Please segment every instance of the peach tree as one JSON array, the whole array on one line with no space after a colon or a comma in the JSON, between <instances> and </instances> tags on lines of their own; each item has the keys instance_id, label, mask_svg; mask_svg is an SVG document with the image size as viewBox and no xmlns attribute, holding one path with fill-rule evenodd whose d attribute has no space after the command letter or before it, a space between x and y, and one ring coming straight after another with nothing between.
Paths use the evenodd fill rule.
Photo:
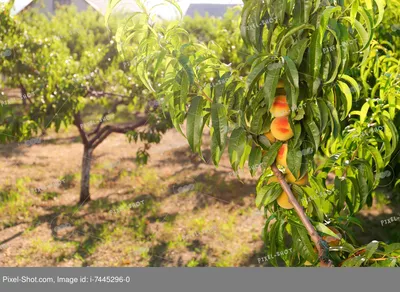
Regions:
<instances>
[{"instance_id":1,"label":"peach tree","mask_svg":"<svg viewBox=\"0 0 400 292\"><path fill-rule=\"evenodd\" d=\"M374 32L384 17L385 0L322 1L318 0L244 0L239 31L251 54L237 68L220 61L217 42L198 43L183 29L178 20L165 25L158 23L142 2L143 13L137 13L130 18L131 25L122 27L117 36L120 42L128 43L133 39L140 44L137 53L143 60L137 70L148 89L163 102L163 110L170 115L174 125L187 139L192 150L201 155L204 127L210 128L212 160L217 167L226 147L232 167L236 171L247 164L253 176L260 174L257 186L256 206L264 210L266 219L263 235L273 265L364 266L374 265L391 266L399 265L399 245L373 241L365 246L355 247L356 241L352 236L351 225L359 223L355 216L364 206L371 204L373 191L379 184L381 173L389 163L398 145L398 133L392 121L397 113L398 95L388 94L393 82L380 89L382 107L371 103L371 97L377 92L365 87L361 89L356 79L368 68ZM158 72L160 58L165 60L164 77L155 81L161 85L156 90L147 72ZM375 135L362 135L371 122L382 126ZM282 253L289 247L293 247L295 253ZM109 11L120 1L110 1ZM249 73L242 76L243 68L247 68ZM352 107L362 103L360 109ZM165 1L175 6L174 1Z\"/></svg>"},{"instance_id":2,"label":"peach tree","mask_svg":"<svg viewBox=\"0 0 400 292\"><path fill-rule=\"evenodd\" d=\"M0 139L4 142L20 142L53 128L57 132L61 129L73 126L77 128L83 148L81 178L80 203L90 202L90 177L94 150L113 133L125 134L130 141L143 142L144 146L139 148L136 158L140 164L147 161L150 144L159 142L161 136L171 124L164 118L155 101L149 99L148 90L140 84L140 78L132 72L136 64L128 62L117 53L117 44L111 33L104 25L103 16L93 10L77 13L76 8L68 7L59 8L54 16L50 18L35 11L28 11L11 18L9 11L10 4L0 15L1 34L0 47L13 53L0 59L0 73L7 77L0 84L8 87L21 89L21 100L8 102L7 96L0 91L3 103L0 109Z\"/></svg>"}]
</instances>

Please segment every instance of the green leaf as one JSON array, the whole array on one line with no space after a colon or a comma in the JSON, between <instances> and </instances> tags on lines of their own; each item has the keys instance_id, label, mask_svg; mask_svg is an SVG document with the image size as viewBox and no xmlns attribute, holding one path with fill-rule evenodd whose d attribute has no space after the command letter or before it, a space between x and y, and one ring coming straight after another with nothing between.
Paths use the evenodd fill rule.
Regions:
<instances>
[{"instance_id":1,"label":"green leaf","mask_svg":"<svg viewBox=\"0 0 400 292\"><path fill-rule=\"evenodd\" d=\"M347 84L341 81L338 81L338 88L339 86L341 93L342 91L342 96L346 97L345 98L345 102L343 103L345 106L345 116L347 117L350 111L351 111L353 99L352 96L350 89Z\"/></svg>"},{"instance_id":2,"label":"green leaf","mask_svg":"<svg viewBox=\"0 0 400 292\"><path fill-rule=\"evenodd\" d=\"M307 132L309 136L313 138L313 142L315 147L315 149L319 149L320 139L321 139L320 132L317 126L314 121L308 119L304 125Z\"/></svg>"},{"instance_id":3,"label":"green leaf","mask_svg":"<svg viewBox=\"0 0 400 292\"><path fill-rule=\"evenodd\" d=\"M363 165L360 165L358 168L359 172L358 170L357 178L359 189L361 202L360 200L360 209L364 206L367 200L369 193L369 187L367 179L366 170L367 166Z\"/></svg>"},{"instance_id":4,"label":"green leaf","mask_svg":"<svg viewBox=\"0 0 400 292\"><path fill-rule=\"evenodd\" d=\"M376 148L370 145L366 145L368 150L371 154L373 157L375 162L378 169L381 170L385 167L381 154Z\"/></svg>"},{"instance_id":5,"label":"green leaf","mask_svg":"<svg viewBox=\"0 0 400 292\"><path fill-rule=\"evenodd\" d=\"M331 230L325 225L323 223L317 222L316 227L318 231L324 233L340 240L341 238L335 233Z\"/></svg>"},{"instance_id":6,"label":"green leaf","mask_svg":"<svg viewBox=\"0 0 400 292\"><path fill-rule=\"evenodd\" d=\"M382 120L384 123L386 127L385 128L385 135L388 136L387 131L388 128L390 131L392 143L392 149L391 153L386 153L387 156L390 156L397 147L399 140L399 134L397 129L392 120L391 120L387 117L383 115L381 116Z\"/></svg>"},{"instance_id":7,"label":"green leaf","mask_svg":"<svg viewBox=\"0 0 400 292\"><path fill-rule=\"evenodd\" d=\"M211 107L212 132L212 143L211 148L212 154L212 158L215 165L218 166L219 162L224 150L226 145L228 128L227 110L223 104L212 104Z\"/></svg>"},{"instance_id":8,"label":"green leaf","mask_svg":"<svg viewBox=\"0 0 400 292\"><path fill-rule=\"evenodd\" d=\"M243 165L246 157L250 152L252 147L248 145L247 136L246 131L241 127L233 130L230 137L228 149L230 160L232 167L235 171L237 171L239 167Z\"/></svg>"},{"instance_id":9,"label":"green leaf","mask_svg":"<svg viewBox=\"0 0 400 292\"><path fill-rule=\"evenodd\" d=\"M178 60L182 67L186 72L189 78L190 84L191 86L194 82L195 75L189 60L189 57L184 55L180 55L178 59Z\"/></svg>"},{"instance_id":10,"label":"green leaf","mask_svg":"<svg viewBox=\"0 0 400 292\"><path fill-rule=\"evenodd\" d=\"M356 256L346 260L342 265L342 267L360 267L365 261L365 259L361 256Z\"/></svg>"},{"instance_id":11,"label":"green leaf","mask_svg":"<svg viewBox=\"0 0 400 292\"><path fill-rule=\"evenodd\" d=\"M333 137L333 138L337 138L339 136L340 130L340 124L337 111L336 112L336 108L328 101L324 100L323 101L327 106L329 109L328 114L329 112L331 122L331 126Z\"/></svg>"},{"instance_id":12,"label":"green leaf","mask_svg":"<svg viewBox=\"0 0 400 292\"><path fill-rule=\"evenodd\" d=\"M394 243L392 244L391 244L387 246L385 246L384 251L385 255L392 254L390 253L396 252L400 252L400 243Z\"/></svg>"},{"instance_id":13,"label":"green leaf","mask_svg":"<svg viewBox=\"0 0 400 292\"><path fill-rule=\"evenodd\" d=\"M262 206L266 206L274 202L282 193L282 189L279 183L272 183L270 184L262 187L257 191L256 204L257 208L259 208Z\"/></svg>"},{"instance_id":14,"label":"green leaf","mask_svg":"<svg viewBox=\"0 0 400 292\"><path fill-rule=\"evenodd\" d=\"M264 94L264 98L266 105L266 109L269 111L273 102L275 95L278 82L280 77L281 67L282 66L272 66L272 68L267 71L266 74L265 81L263 89ZM275 63L278 64L280 63Z\"/></svg>"},{"instance_id":15,"label":"green leaf","mask_svg":"<svg viewBox=\"0 0 400 292\"><path fill-rule=\"evenodd\" d=\"M275 50L275 54L280 55L278 54L282 54L281 49L282 51L282 46L284 45L286 40L288 39L294 34L302 30L313 30L315 29L313 25L309 24L303 24L293 27L289 28L288 30L282 33L283 34L279 42L279 39Z\"/></svg>"},{"instance_id":16,"label":"green leaf","mask_svg":"<svg viewBox=\"0 0 400 292\"><path fill-rule=\"evenodd\" d=\"M358 100L360 97L360 88L356 80L351 77L347 75L344 74L340 76L340 80L347 82L349 84L350 84L351 91L352 93L355 92L356 94L355 100Z\"/></svg>"},{"instance_id":17,"label":"green leaf","mask_svg":"<svg viewBox=\"0 0 400 292\"><path fill-rule=\"evenodd\" d=\"M370 108L370 106L368 102L366 102L362 107L360 113L360 123L364 123L367 116L368 112Z\"/></svg>"},{"instance_id":18,"label":"green leaf","mask_svg":"<svg viewBox=\"0 0 400 292\"><path fill-rule=\"evenodd\" d=\"M253 68L249 74L246 83L247 81L248 91L248 97L249 97L256 82L258 81L262 74L263 74L269 69L267 65L272 62L272 59L271 58L267 58Z\"/></svg>"},{"instance_id":19,"label":"green leaf","mask_svg":"<svg viewBox=\"0 0 400 292\"><path fill-rule=\"evenodd\" d=\"M251 150L248 163L250 170L251 175L254 176L254 175L259 167L262 159L262 150L259 146L255 145L253 145L252 150Z\"/></svg>"},{"instance_id":20,"label":"green leaf","mask_svg":"<svg viewBox=\"0 0 400 292\"><path fill-rule=\"evenodd\" d=\"M299 67L301 65L305 51L307 48L309 44L309 40L306 38L304 38L294 44L289 50L288 55L291 60L293 60L296 65L296 67Z\"/></svg>"},{"instance_id":21,"label":"green leaf","mask_svg":"<svg viewBox=\"0 0 400 292\"><path fill-rule=\"evenodd\" d=\"M317 260L317 255L314 250L307 233L306 229L302 227L298 227L292 224L291 224L293 243L294 248L295 248L300 255L306 259L311 262L313 262Z\"/></svg>"},{"instance_id":22,"label":"green leaf","mask_svg":"<svg viewBox=\"0 0 400 292\"><path fill-rule=\"evenodd\" d=\"M379 242L377 241L373 241L367 245L365 255L366 260L369 260L374 254L378 248L379 246Z\"/></svg>"},{"instance_id":23,"label":"green leaf","mask_svg":"<svg viewBox=\"0 0 400 292\"><path fill-rule=\"evenodd\" d=\"M111 15L112 11L115 7L115 6L121 2L121 0L109 0L108 3L105 15L105 25L108 26L108 22Z\"/></svg>"},{"instance_id":24,"label":"green leaf","mask_svg":"<svg viewBox=\"0 0 400 292\"><path fill-rule=\"evenodd\" d=\"M375 24L374 27L374 28L378 27L378 25L382 22L384 15L385 10L386 2L385 0L375 0L376 5L377 3L378 11L378 19Z\"/></svg>"},{"instance_id":25,"label":"green leaf","mask_svg":"<svg viewBox=\"0 0 400 292\"><path fill-rule=\"evenodd\" d=\"M287 165L290 171L297 180L299 177L302 160L302 153L299 148L294 148L294 144L290 141L288 144L287 163Z\"/></svg>"},{"instance_id":26,"label":"green leaf","mask_svg":"<svg viewBox=\"0 0 400 292\"><path fill-rule=\"evenodd\" d=\"M276 158L279 150L283 143L281 141L277 141L279 142L274 143L267 151L266 155L263 158L263 163L264 167L268 167L272 165Z\"/></svg>"},{"instance_id":27,"label":"green leaf","mask_svg":"<svg viewBox=\"0 0 400 292\"><path fill-rule=\"evenodd\" d=\"M319 111L321 115L321 125L320 130L321 128L321 133L324 133L328 122L329 121L329 117L328 108L325 103L318 99L317 101L319 109Z\"/></svg>"},{"instance_id":28,"label":"green leaf","mask_svg":"<svg viewBox=\"0 0 400 292\"><path fill-rule=\"evenodd\" d=\"M294 62L287 56L284 57L285 63L285 70L286 76L287 76L292 88L294 89L294 93L293 91L288 102L289 106L292 107L293 105L297 105L297 101L299 92L299 78L298 71Z\"/></svg>"},{"instance_id":29,"label":"green leaf","mask_svg":"<svg viewBox=\"0 0 400 292\"><path fill-rule=\"evenodd\" d=\"M342 7L327 7L324 11L321 17L318 29L314 31L311 38L309 58L308 63L308 70L309 74L307 77L308 83L310 90L310 95L316 95L319 87L319 83L315 81L319 79L319 74L321 65L322 53L322 45L325 33L327 29L330 16L334 13L340 11Z\"/></svg>"},{"instance_id":30,"label":"green leaf","mask_svg":"<svg viewBox=\"0 0 400 292\"><path fill-rule=\"evenodd\" d=\"M187 114L187 129L186 131L189 144L193 152L201 154L201 146L203 127L204 126L203 121L203 113L204 101L201 96L197 96L193 98Z\"/></svg>"}]
</instances>

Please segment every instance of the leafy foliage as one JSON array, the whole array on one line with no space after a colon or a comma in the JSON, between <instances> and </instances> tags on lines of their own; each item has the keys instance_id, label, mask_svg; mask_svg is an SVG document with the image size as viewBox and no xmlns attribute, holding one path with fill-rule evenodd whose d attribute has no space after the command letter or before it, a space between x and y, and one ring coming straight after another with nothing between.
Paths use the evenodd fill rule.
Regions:
<instances>
[{"instance_id":1,"label":"leafy foliage","mask_svg":"<svg viewBox=\"0 0 400 292\"><path fill-rule=\"evenodd\" d=\"M398 115L399 94L397 90L398 60L386 49L384 57L375 52L383 47L374 40L374 32L383 20L385 0L327 1L314 0L300 1L267 1L245 0L241 15L240 33L250 55L238 66L227 66L229 60L217 53L214 42L199 43L184 30L177 21L166 25L151 21L151 14L135 15L136 24L118 35L121 41L135 40L139 43L138 54L143 56L139 73L144 84L158 96L166 100L163 109L171 115L174 126L182 132L181 126L187 118L186 134L193 151L200 153L204 127L210 127L213 142L211 148L214 162L217 166L223 150L227 146L233 170L243 168L247 160L254 174L253 165L262 165L265 169L258 182L256 204L264 208L268 217L264 231L264 237L271 253L284 250L287 236L292 239L292 245L297 252L295 256L283 256L282 260L288 265L301 265L306 261L316 264L317 255L304 227L292 211L280 208L277 199L281 191L277 184L268 182L272 173L269 167L277 156L282 142L271 143L263 134L270 131L274 117L270 113L275 95L285 94L290 111L288 119L294 137L288 141L289 155L288 166L297 179L308 173L309 185L300 186L292 183L292 190L321 234L326 236L334 232L321 223L326 219L340 230L341 246L337 253L332 247L329 257L337 265L353 266L368 265L398 265L397 255L398 247L393 246L394 257L382 254L383 244L372 243L357 250L349 242L352 238L349 227L357 222L354 215L366 205L371 205L373 190L379 186L382 171L389 165L398 148L398 131L393 121ZM165 75L158 79L161 86L156 90L145 72L157 72L155 59L166 58ZM200 86L210 79L216 86ZM284 89L277 87L279 79L283 81ZM370 132L371 127L379 127L375 132ZM309 152L313 155L296 155Z\"/></svg>"}]
</instances>

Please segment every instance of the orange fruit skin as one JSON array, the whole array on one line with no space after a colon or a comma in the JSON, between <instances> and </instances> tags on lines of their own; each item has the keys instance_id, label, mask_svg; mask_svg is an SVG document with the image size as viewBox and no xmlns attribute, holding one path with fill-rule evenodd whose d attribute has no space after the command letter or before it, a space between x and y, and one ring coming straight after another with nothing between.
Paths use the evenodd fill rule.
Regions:
<instances>
[{"instance_id":1,"label":"orange fruit skin","mask_svg":"<svg viewBox=\"0 0 400 292\"><path fill-rule=\"evenodd\" d=\"M271 124L271 132L274 137L278 140L282 141L286 141L292 138L294 135L289 123L288 117L280 117L274 119Z\"/></svg>"},{"instance_id":2,"label":"orange fruit skin","mask_svg":"<svg viewBox=\"0 0 400 292\"><path fill-rule=\"evenodd\" d=\"M286 169L287 167L287 163L286 158L287 160L288 147L287 143L286 143L282 145L278 152L277 158L276 161L277 164L285 167Z\"/></svg>"},{"instance_id":3,"label":"orange fruit skin","mask_svg":"<svg viewBox=\"0 0 400 292\"><path fill-rule=\"evenodd\" d=\"M272 143L276 142L276 138L272 135L271 131L268 132L264 134L270 142L271 143Z\"/></svg>"},{"instance_id":4,"label":"orange fruit skin","mask_svg":"<svg viewBox=\"0 0 400 292\"><path fill-rule=\"evenodd\" d=\"M289 201L289 200L288 196L286 192L282 192L282 194L277 198L277 202L278 204L281 208L289 210L294 208L294 207Z\"/></svg>"},{"instance_id":5,"label":"orange fruit skin","mask_svg":"<svg viewBox=\"0 0 400 292\"><path fill-rule=\"evenodd\" d=\"M270 113L275 117L281 117L288 116L290 113L290 109L285 95L280 95L276 96L270 110Z\"/></svg>"},{"instance_id":6,"label":"orange fruit skin","mask_svg":"<svg viewBox=\"0 0 400 292\"><path fill-rule=\"evenodd\" d=\"M284 88L284 81L283 80L279 80L277 86L278 89Z\"/></svg>"},{"instance_id":7,"label":"orange fruit skin","mask_svg":"<svg viewBox=\"0 0 400 292\"><path fill-rule=\"evenodd\" d=\"M285 178L286 178L287 182L292 183L293 183L300 186L304 186L308 184L308 174L304 175L301 179L297 180L296 179L292 173L287 169L286 168L287 174Z\"/></svg>"}]
</instances>

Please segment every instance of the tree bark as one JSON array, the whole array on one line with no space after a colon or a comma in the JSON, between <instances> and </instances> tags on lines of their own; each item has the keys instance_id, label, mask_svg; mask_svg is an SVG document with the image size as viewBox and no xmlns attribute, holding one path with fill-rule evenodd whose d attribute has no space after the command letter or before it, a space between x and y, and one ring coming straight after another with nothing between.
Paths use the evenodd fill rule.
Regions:
<instances>
[{"instance_id":1,"label":"tree bark","mask_svg":"<svg viewBox=\"0 0 400 292\"><path fill-rule=\"evenodd\" d=\"M84 204L90 201L90 177L91 163L93 151L94 149L85 146L84 149L82 160L81 184L80 196L80 200L79 202L80 204Z\"/></svg>"}]
</instances>

